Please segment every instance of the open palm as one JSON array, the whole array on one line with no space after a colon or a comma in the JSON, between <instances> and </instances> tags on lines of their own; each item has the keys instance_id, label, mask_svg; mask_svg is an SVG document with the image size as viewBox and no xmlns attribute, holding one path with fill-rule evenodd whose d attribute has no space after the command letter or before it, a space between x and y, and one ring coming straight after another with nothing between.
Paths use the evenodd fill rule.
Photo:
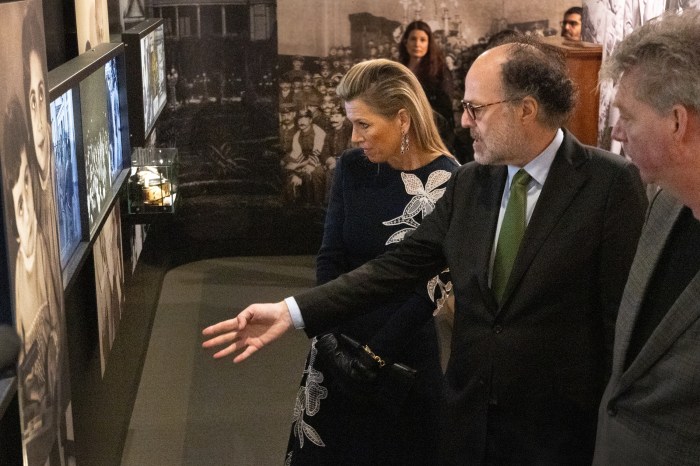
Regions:
<instances>
[{"instance_id":1,"label":"open palm","mask_svg":"<svg viewBox=\"0 0 700 466\"><path fill-rule=\"evenodd\" d=\"M255 304L249 306L232 319L226 320L205 328L202 332L204 336L209 338L202 343L203 348L209 348L226 345L212 356L219 359L236 353L233 362L237 363L246 359L261 348L279 338L292 327L292 323L287 306L284 302L275 303Z\"/></svg>"}]
</instances>

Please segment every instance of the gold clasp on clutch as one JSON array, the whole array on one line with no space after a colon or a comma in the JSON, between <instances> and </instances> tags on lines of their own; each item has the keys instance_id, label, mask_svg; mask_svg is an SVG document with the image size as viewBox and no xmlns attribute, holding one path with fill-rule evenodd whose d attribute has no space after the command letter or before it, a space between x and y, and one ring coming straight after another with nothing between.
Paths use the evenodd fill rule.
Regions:
<instances>
[{"instance_id":1,"label":"gold clasp on clutch","mask_svg":"<svg viewBox=\"0 0 700 466\"><path fill-rule=\"evenodd\" d=\"M363 348L366 353L374 360L376 361L379 366L380 367L384 367L386 363L385 362L382 358L374 353L368 346L369 345L364 345Z\"/></svg>"}]
</instances>

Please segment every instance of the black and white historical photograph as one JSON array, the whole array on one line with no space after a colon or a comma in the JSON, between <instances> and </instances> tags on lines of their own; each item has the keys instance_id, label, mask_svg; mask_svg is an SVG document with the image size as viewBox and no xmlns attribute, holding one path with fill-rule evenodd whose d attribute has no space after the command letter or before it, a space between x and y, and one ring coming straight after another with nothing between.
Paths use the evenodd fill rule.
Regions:
<instances>
[{"instance_id":1,"label":"black and white historical photograph","mask_svg":"<svg viewBox=\"0 0 700 466\"><path fill-rule=\"evenodd\" d=\"M108 123L107 96L104 67L101 67L80 83L81 105L81 115L86 177L88 221L91 233L99 222L106 206L108 195L111 191L110 162L110 140Z\"/></svg>"},{"instance_id":2,"label":"black and white historical photograph","mask_svg":"<svg viewBox=\"0 0 700 466\"><path fill-rule=\"evenodd\" d=\"M76 145L76 137L73 98L73 90L69 89L68 91L50 103L51 126L55 165L56 203L58 218L60 258L63 268L80 241L82 232L81 228Z\"/></svg>"},{"instance_id":3,"label":"black and white historical photograph","mask_svg":"<svg viewBox=\"0 0 700 466\"><path fill-rule=\"evenodd\" d=\"M144 134L148 135L156 120L165 105L166 101L165 47L163 30L163 26L159 26L147 35L141 39L141 69L143 89L143 105L145 132Z\"/></svg>"},{"instance_id":4,"label":"black and white historical photograph","mask_svg":"<svg viewBox=\"0 0 700 466\"><path fill-rule=\"evenodd\" d=\"M283 206L278 128L277 81L278 62L275 0L248 2L224 0L215 4L206 4L186 0L175 5L167 0L148 1L153 17L162 18L164 23L167 103L156 124L156 144L161 147L177 147L179 152L178 176L179 180L178 215L186 232L201 241L226 239L249 227L249 221L260 223L267 213L276 220ZM194 225L186 219L195 214L207 227L189 228ZM254 209L257 216L239 215L240 210ZM261 228L268 230L272 225L267 221Z\"/></svg>"},{"instance_id":5,"label":"black and white historical photograph","mask_svg":"<svg viewBox=\"0 0 700 466\"><path fill-rule=\"evenodd\" d=\"M149 17L146 5L146 0L107 0L107 4L109 15L109 24L110 34L121 33L138 24Z\"/></svg>"},{"instance_id":6,"label":"black and white historical photograph","mask_svg":"<svg viewBox=\"0 0 700 466\"><path fill-rule=\"evenodd\" d=\"M584 40L603 45L603 60L610 55L614 48L622 39L636 28L657 17L667 10L676 11L700 8L700 3L696 0L585 0L583 6L584 10L582 32ZM617 110L611 105L615 97L616 88L612 82L608 80L600 82L600 106L598 122L598 142L599 146L617 153L622 151L621 144L611 138L612 129L619 116Z\"/></svg>"},{"instance_id":7,"label":"black and white historical photograph","mask_svg":"<svg viewBox=\"0 0 700 466\"><path fill-rule=\"evenodd\" d=\"M121 228L121 220L119 203L115 203L93 246L98 320L101 374L104 375L109 356L119 325L124 304L124 273L122 253Z\"/></svg>"},{"instance_id":8,"label":"black and white historical photograph","mask_svg":"<svg viewBox=\"0 0 700 466\"><path fill-rule=\"evenodd\" d=\"M54 191L54 160L52 146L48 96L46 51L44 41L41 1L32 0L0 4L0 16L4 23L0 31L0 64L0 81L4 83L0 90L0 163L2 174L4 223L14 324L21 342L17 371L22 445L25 464L71 465L73 433L71 429L70 396L65 320L58 241L57 215Z\"/></svg>"},{"instance_id":9,"label":"black and white historical photograph","mask_svg":"<svg viewBox=\"0 0 700 466\"><path fill-rule=\"evenodd\" d=\"M424 87L434 109L440 116L438 126L447 145L462 162L471 158L471 141L460 141L466 137L458 131L464 76L474 58L483 51L490 37L505 30L527 35L551 36L559 34L559 20L569 4L560 0L552 0L535 4L510 1L472 3L468 5L457 1L425 1L415 0L334 2L291 0L278 0L279 39L279 129L282 152L283 199L289 205L324 205L336 160L343 150L351 146L351 131L334 128L332 122L344 119L344 107L334 91L337 84L352 65L366 59L385 58L396 60L408 65L410 58L405 45L417 24L420 34L431 34L430 43L439 50L445 70L444 93L436 94L431 87ZM304 33L299 33L299 24L305 24Z\"/></svg>"},{"instance_id":10,"label":"black and white historical photograph","mask_svg":"<svg viewBox=\"0 0 700 466\"><path fill-rule=\"evenodd\" d=\"M99 44L109 42L110 38L109 22L107 0L75 0L76 27L77 31L78 49L78 53L83 53Z\"/></svg>"},{"instance_id":11,"label":"black and white historical photograph","mask_svg":"<svg viewBox=\"0 0 700 466\"><path fill-rule=\"evenodd\" d=\"M122 127L120 103L119 97L120 85L118 77L117 59L116 57L105 63L105 79L107 86L107 117L109 133L110 157L111 179L113 183L123 168L123 159L124 157L122 143Z\"/></svg>"},{"instance_id":12,"label":"black and white historical photograph","mask_svg":"<svg viewBox=\"0 0 700 466\"><path fill-rule=\"evenodd\" d=\"M147 225L141 224L128 225L127 234L130 247L129 265L131 275L134 273L140 256L143 249L144 242L147 234ZM125 237L124 241L126 241Z\"/></svg>"}]
</instances>

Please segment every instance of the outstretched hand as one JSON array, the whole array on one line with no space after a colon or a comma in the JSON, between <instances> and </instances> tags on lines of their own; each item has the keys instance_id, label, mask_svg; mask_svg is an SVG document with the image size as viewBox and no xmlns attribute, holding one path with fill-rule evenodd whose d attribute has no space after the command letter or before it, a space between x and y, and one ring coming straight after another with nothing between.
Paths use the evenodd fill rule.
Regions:
<instances>
[{"instance_id":1,"label":"outstretched hand","mask_svg":"<svg viewBox=\"0 0 700 466\"><path fill-rule=\"evenodd\" d=\"M292 327L292 322L287 305L284 301L277 303L254 304L249 306L232 319L223 321L203 329L202 334L210 338L202 343L202 348L210 348L222 345L227 345L212 356L217 359L228 356L240 351L234 358L232 362L237 363L246 359L261 348L279 338Z\"/></svg>"}]
</instances>

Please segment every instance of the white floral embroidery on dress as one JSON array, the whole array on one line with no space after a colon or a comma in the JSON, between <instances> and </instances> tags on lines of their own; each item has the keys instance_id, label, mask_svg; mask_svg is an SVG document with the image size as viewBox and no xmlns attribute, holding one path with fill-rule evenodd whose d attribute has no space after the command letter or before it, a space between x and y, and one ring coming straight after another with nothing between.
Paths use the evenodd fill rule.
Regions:
<instances>
[{"instance_id":1,"label":"white floral embroidery on dress","mask_svg":"<svg viewBox=\"0 0 700 466\"><path fill-rule=\"evenodd\" d=\"M436 170L430 174L425 186L417 176L402 172L401 175L407 194L414 196L406 205L401 216L381 223L386 226L405 224L409 226L391 235L385 245L400 242L410 232L416 229L420 223L414 219L419 215L423 218L432 212L437 201L441 198L445 191L444 185L451 176L450 172L443 170ZM292 426L294 434L299 440L299 447L303 448L305 438L320 448L326 445L317 431L304 420L304 415L313 416L320 411L321 400L328 397L328 389L322 386L324 379L323 373L314 368L315 359L317 354L316 344L317 340L314 336L312 342L308 365L304 372L307 376L305 384L299 388L295 404ZM444 282L437 276L428 282L428 292L431 300L436 301L436 289L443 292L437 298L440 306L451 289L451 282ZM290 464L292 456L290 451L286 464Z\"/></svg>"},{"instance_id":2,"label":"white floral embroidery on dress","mask_svg":"<svg viewBox=\"0 0 700 466\"><path fill-rule=\"evenodd\" d=\"M420 223L415 218L420 214L422 219L432 212L437 201L441 198L445 191L445 188L439 188L450 179L451 173L444 170L436 170L430 174L424 188L420 179L412 174L400 173L407 193L414 196L407 204L404 208L402 215L393 219L383 222L384 225L389 226L405 224L409 227L401 229L390 236L385 245L387 245L400 242L408 233L416 229Z\"/></svg>"},{"instance_id":3,"label":"white floral embroidery on dress","mask_svg":"<svg viewBox=\"0 0 700 466\"><path fill-rule=\"evenodd\" d=\"M407 204L404 209L402 215L391 220L383 222L384 225L389 226L405 224L409 227L400 230L391 235L385 245L399 242L405 238L407 234L416 229L420 224L415 218L420 214L422 220L433 211L437 202L443 195L445 191L444 184L451 178L451 173L444 170L436 170L430 174L424 187L418 176L402 172L401 176L407 193L414 196ZM427 290L430 298L439 308L447 298L452 288L451 282L441 280L439 275L428 281ZM447 268L442 274L449 272Z\"/></svg>"},{"instance_id":4,"label":"white floral embroidery on dress","mask_svg":"<svg viewBox=\"0 0 700 466\"><path fill-rule=\"evenodd\" d=\"M304 438L308 438L311 442L320 447L324 447L325 444L316 430L310 425L304 421L304 413L311 417L317 414L320 409L320 401L328 397L328 389L320 385L324 379L323 374L314 368L315 359L317 354L316 344L317 340L314 336L312 341L308 367L303 371L307 376L305 384L299 388L295 404L292 426L294 434L299 440L299 445L302 449L304 445Z\"/></svg>"}]
</instances>

